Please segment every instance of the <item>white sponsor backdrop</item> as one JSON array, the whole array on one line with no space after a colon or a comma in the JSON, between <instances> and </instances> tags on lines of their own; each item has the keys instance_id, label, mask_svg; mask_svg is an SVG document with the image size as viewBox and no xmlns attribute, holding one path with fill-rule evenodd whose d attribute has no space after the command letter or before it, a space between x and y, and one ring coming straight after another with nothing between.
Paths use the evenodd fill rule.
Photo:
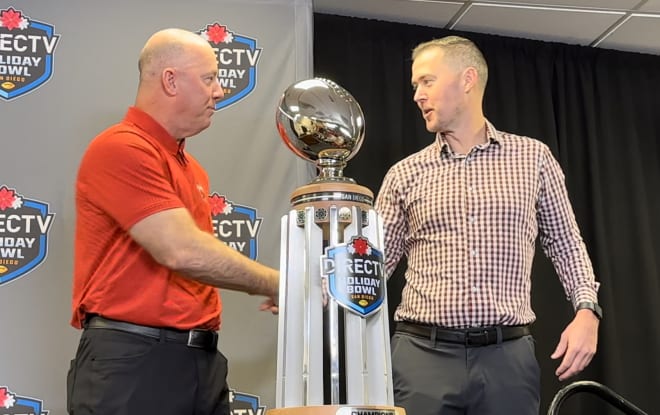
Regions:
<instances>
[{"instance_id":1,"label":"white sponsor backdrop","mask_svg":"<svg viewBox=\"0 0 660 415\"><path fill-rule=\"evenodd\" d=\"M65 414L65 377L80 334L70 326L74 216L74 181L79 161L89 141L99 132L122 118L134 99L138 79L137 58L143 44L153 32L170 26L199 31L216 22L237 35L254 39L261 50L257 64L254 89L241 100L216 112L211 128L188 141L188 149L209 171L212 192L225 196L230 202L255 209L262 220L257 237L259 261L279 268L280 219L289 209L289 193L312 178L310 166L296 157L282 143L275 128L274 115L279 96L291 83L311 76L312 36L312 0L194 0L186 2L167 0L68 0L51 3L37 0L0 0L0 11L12 8L34 21L51 25L59 39L53 54L51 78L35 90L12 99L0 99L0 189L13 190L24 199L44 202L55 215L47 235L47 248L43 262L29 272L0 285L0 393L5 386L16 395L43 401L43 408L52 414ZM257 311L261 299L223 290L224 309L220 348L229 360L229 380L232 390L257 395L268 408L274 405L277 338L277 317ZM13 209L0 203L0 238L19 239L21 231L6 223ZM8 56L19 54L5 31L0 26L0 67ZM11 251L4 251L4 260L11 259ZM0 415L13 411L0 406Z\"/></svg>"}]
</instances>

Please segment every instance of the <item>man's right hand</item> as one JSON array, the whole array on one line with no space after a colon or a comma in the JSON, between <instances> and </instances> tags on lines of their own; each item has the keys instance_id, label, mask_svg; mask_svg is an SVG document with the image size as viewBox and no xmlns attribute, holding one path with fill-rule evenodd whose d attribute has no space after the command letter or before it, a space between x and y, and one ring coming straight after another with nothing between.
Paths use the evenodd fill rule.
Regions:
<instances>
[{"instance_id":1,"label":"man's right hand","mask_svg":"<svg viewBox=\"0 0 660 415\"><path fill-rule=\"evenodd\" d=\"M268 298L262 302L259 308L260 311L269 311L273 314L275 314L275 315L279 313L279 307L276 301L272 298Z\"/></svg>"}]
</instances>

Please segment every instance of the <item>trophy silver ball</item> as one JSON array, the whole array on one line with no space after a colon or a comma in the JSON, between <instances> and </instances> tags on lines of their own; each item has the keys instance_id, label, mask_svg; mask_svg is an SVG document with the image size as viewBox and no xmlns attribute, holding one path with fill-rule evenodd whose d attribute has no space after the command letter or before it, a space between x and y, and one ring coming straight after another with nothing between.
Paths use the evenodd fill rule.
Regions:
<instances>
[{"instance_id":1,"label":"trophy silver ball","mask_svg":"<svg viewBox=\"0 0 660 415\"><path fill-rule=\"evenodd\" d=\"M278 131L283 141L294 154L308 161L316 163L323 177L327 179L341 179L341 171L346 164L358 151L363 141L365 133L364 115L358 103L348 91L331 80L320 78L313 78L294 83L285 90L279 102L276 113L276 122Z\"/></svg>"},{"instance_id":2,"label":"trophy silver ball","mask_svg":"<svg viewBox=\"0 0 660 415\"><path fill-rule=\"evenodd\" d=\"M311 182L295 189L291 196L291 204L300 210L310 207L315 207L314 221L319 224L329 224L332 207L339 209L339 221L343 224L351 223L353 215L351 213L353 207L359 208L366 225L367 218L365 213L373 207L373 192L367 188L356 183L354 179L344 176L343 171L347 163L360 149L365 135L365 124L364 115L361 108L353 96L345 89L333 81L323 78L312 78L293 83L283 92L276 110L276 126L282 140L292 152L301 158L316 165L319 173Z\"/></svg>"}]
</instances>

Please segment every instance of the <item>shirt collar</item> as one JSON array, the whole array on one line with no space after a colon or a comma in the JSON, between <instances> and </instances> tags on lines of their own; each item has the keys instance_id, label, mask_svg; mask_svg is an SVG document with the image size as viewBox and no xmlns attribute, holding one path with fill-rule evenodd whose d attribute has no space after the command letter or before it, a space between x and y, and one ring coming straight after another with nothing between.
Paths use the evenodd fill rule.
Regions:
<instances>
[{"instance_id":1,"label":"shirt collar","mask_svg":"<svg viewBox=\"0 0 660 415\"><path fill-rule=\"evenodd\" d=\"M156 141L170 153L176 155L179 150L179 141L170 135L165 128L161 125L148 114L137 107L129 107L124 118L124 122L132 124L137 128L145 132L151 140Z\"/></svg>"},{"instance_id":2,"label":"shirt collar","mask_svg":"<svg viewBox=\"0 0 660 415\"><path fill-rule=\"evenodd\" d=\"M486 119L485 118L486 136L488 139L487 143L480 144L476 148L480 149L484 149L492 144L496 144L501 147L502 143L501 137L501 133L497 131L491 122ZM446 139L442 133L436 133L436 141L440 154L451 155L451 149Z\"/></svg>"},{"instance_id":3,"label":"shirt collar","mask_svg":"<svg viewBox=\"0 0 660 415\"><path fill-rule=\"evenodd\" d=\"M491 144L495 143L501 146L502 144L501 133L497 130L495 128L491 122L486 119L486 135L488 139L488 142Z\"/></svg>"},{"instance_id":4,"label":"shirt collar","mask_svg":"<svg viewBox=\"0 0 660 415\"><path fill-rule=\"evenodd\" d=\"M177 140L166 131L164 127L148 114L137 107L129 107L124 118L124 122L131 124L135 127L145 132L148 140L157 142L162 147L169 153L176 156L183 152L185 145L185 139Z\"/></svg>"}]
</instances>

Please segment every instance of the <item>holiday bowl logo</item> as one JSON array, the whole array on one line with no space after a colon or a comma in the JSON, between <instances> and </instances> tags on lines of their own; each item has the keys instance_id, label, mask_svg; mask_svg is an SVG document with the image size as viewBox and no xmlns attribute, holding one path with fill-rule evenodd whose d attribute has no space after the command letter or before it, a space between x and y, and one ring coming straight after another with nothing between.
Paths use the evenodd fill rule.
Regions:
<instances>
[{"instance_id":1,"label":"holiday bowl logo","mask_svg":"<svg viewBox=\"0 0 660 415\"><path fill-rule=\"evenodd\" d=\"M30 272L43 262L47 255L48 234L55 213L50 213L48 204L39 201L27 199L5 185L0 185L0 285L10 282Z\"/></svg>"},{"instance_id":2,"label":"holiday bowl logo","mask_svg":"<svg viewBox=\"0 0 660 415\"><path fill-rule=\"evenodd\" d=\"M216 103L215 109L219 110L229 106L243 99L253 91L256 85L257 77L257 63L260 57L262 49L257 47L256 39L234 33L225 26L217 23L207 25L205 29L198 31L201 36L206 39L215 51L218 63L218 81L223 88L224 98Z\"/></svg>"},{"instance_id":3,"label":"holiday bowl logo","mask_svg":"<svg viewBox=\"0 0 660 415\"><path fill-rule=\"evenodd\" d=\"M231 415L263 415L265 410L265 406L260 406L259 402L260 400L258 396L252 395L245 393L230 390L229 394L230 412Z\"/></svg>"},{"instance_id":4,"label":"holiday bowl logo","mask_svg":"<svg viewBox=\"0 0 660 415\"><path fill-rule=\"evenodd\" d=\"M0 415L48 415L49 411L43 409L43 401L29 397L21 396L11 392L6 386L0 386Z\"/></svg>"},{"instance_id":5,"label":"holiday bowl logo","mask_svg":"<svg viewBox=\"0 0 660 415\"><path fill-rule=\"evenodd\" d=\"M325 248L325 254L321 258L321 272L328 280L328 289L330 296L336 300L339 304L358 315L365 317L377 311L383 303L385 292L384 286L385 282L383 260L383 254L370 243L366 237L358 236L352 238L351 242Z\"/></svg>"},{"instance_id":6,"label":"holiday bowl logo","mask_svg":"<svg viewBox=\"0 0 660 415\"><path fill-rule=\"evenodd\" d=\"M24 15L22 11L11 8L5 9L0 9L0 97L6 100L11 100L36 89L50 79L53 69L53 55L59 39L59 35L55 35L53 26L33 20Z\"/></svg>"},{"instance_id":7,"label":"holiday bowl logo","mask_svg":"<svg viewBox=\"0 0 660 415\"><path fill-rule=\"evenodd\" d=\"M214 193L210 197L210 201L213 227L215 236L229 246L242 253L253 260L257 260L257 240L258 234L263 218L257 217L257 210L251 207L239 205L227 200L225 196Z\"/></svg>"}]
</instances>

